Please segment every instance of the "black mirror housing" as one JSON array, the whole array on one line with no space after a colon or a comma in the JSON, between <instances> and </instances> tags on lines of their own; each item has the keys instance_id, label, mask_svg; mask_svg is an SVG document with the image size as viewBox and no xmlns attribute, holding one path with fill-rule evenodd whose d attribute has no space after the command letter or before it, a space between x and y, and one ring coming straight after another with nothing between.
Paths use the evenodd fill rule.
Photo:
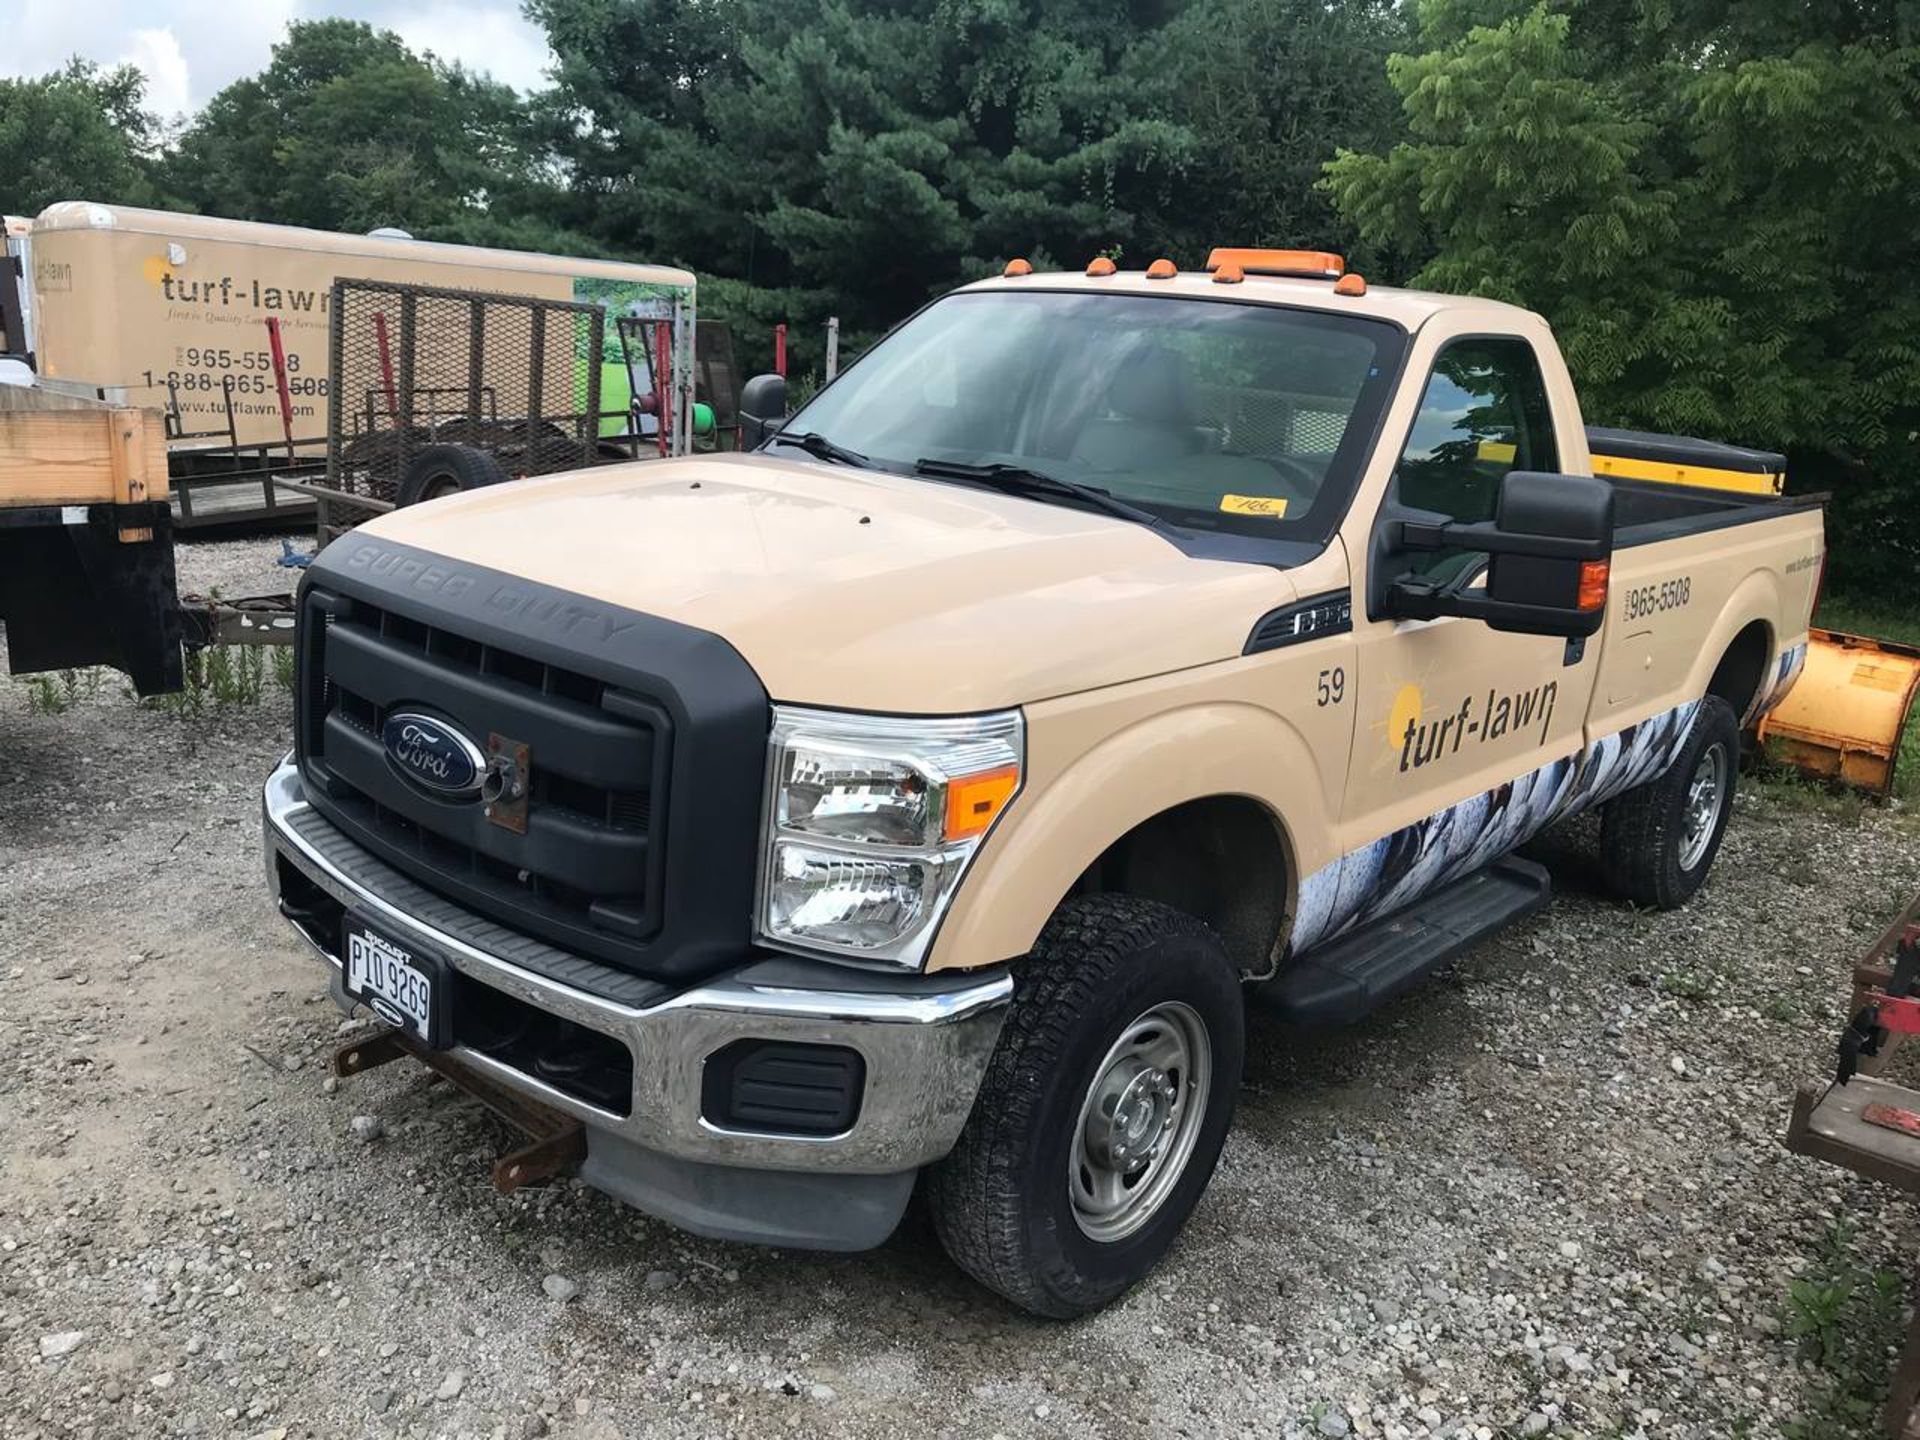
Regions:
<instances>
[{"instance_id":1,"label":"black mirror housing","mask_svg":"<svg viewBox=\"0 0 1920 1440\"><path fill-rule=\"evenodd\" d=\"M1404 520L1389 522L1398 529L1389 542L1398 551L1464 550L1485 552L1489 557L1484 591L1443 584L1410 574L1395 580L1387 591L1387 614L1420 620L1446 615L1480 619L1498 631L1579 638L1595 633L1604 619L1614 528L1614 488L1598 477L1515 471L1503 477L1493 522L1474 524Z\"/></svg>"},{"instance_id":2,"label":"black mirror housing","mask_svg":"<svg viewBox=\"0 0 1920 1440\"><path fill-rule=\"evenodd\" d=\"M1583 609L1583 586L1590 600L1595 565L1609 565L1614 531L1614 486L1594 477L1515 471L1505 478L1499 496L1495 525L1503 536L1548 536L1588 546L1576 556L1546 556L1494 551L1490 560L1486 594L1495 605L1562 611L1580 622L1580 628L1546 632L1586 636L1598 628L1604 612L1606 571L1600 573L1599 605ZM1507 628L1496 618L1488 618L1492 629Z\"/></svg>"},{"instance_id":3,"label":"black mirror housing","mask_svg":"<svg viewBox=\"0 0 1920 1440\"><path fill-rule=\"evenodd\" d=\"M746 450L758 448L771 434L782 426L788 414L787 384L785 377L775 372L753 376L742 387L739 409L741 432L741 449Z\"/></svg>"}]
</instances>

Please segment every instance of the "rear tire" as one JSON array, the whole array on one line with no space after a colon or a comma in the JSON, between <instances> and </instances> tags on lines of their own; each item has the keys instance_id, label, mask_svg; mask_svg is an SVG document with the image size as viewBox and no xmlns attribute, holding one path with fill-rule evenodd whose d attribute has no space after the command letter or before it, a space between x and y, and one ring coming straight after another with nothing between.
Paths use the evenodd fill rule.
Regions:
<instances>
[{"instance_id":1,"label":"rear tire","mask_svg":"<svg viewBox=\"0 0 1920 1440\"><path fill-rule=\"evenodd\" d=\"M1703 885L1715 858L1733 805L1739 753L1738 722L1730 705L1719 696L1704 697L1681 748L1663 775L1616 798L1603 809L1601 842L1602 862L1612 884L1623 897L1642 907L1671 910L1685 903Z\"/></svg>"},{"instance_id":2,"label":"rear tire","mask_svg":"<svg viewBox=\"0 0 1920 1440\"><path fill-rule=\"evenodd\" d=\"M1093 896L1063 903L1016 974L1016 996L967 1125L953 1152L929 1172L927 1190L936 1231L954 1262L983 1284L1034 1314L1064 1320L1109 1304L1151 1271L1171 1244L1208 1183L1231 1121L1244 1055L1244 1011L1239 978L1216 935L1200 921L1159 903L1121 896Z\"/></svg>"},{"instance_id":3,"label":"rear tire","mask_svg":"<svg viewBox=\"0 0 1920 1440\"><path fill-rule=\"evenodd\" d=\"M426 446L410 462L397 488L396 507L404 507L446 495L506 482L513 478L493 454L470 446L444 443Z\"/></svg>"}]
</instances>

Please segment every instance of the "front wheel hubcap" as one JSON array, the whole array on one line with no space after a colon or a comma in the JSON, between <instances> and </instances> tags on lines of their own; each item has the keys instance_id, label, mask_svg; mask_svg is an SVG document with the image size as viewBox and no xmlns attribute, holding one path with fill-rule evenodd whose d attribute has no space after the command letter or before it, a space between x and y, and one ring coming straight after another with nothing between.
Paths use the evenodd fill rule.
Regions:
<instances>
[{"instance_id":1,"label":"front wheel hubcap","mask_svg":"<svg viewBox=\"0 0 1920 1440\"><path fill-rule=\"evenodd\" d=\"M1154 1006L1125 1026L1095 1071L1076 1124L1068 1181L1075 1219L1083 1233L1095 1241L1112 1242L1134 1233L1159 1210L1185 1170L1204 1118L1211 1077L1211 1048L1205 1024L1197 1012L1179 1001Z\"/></svg>"}]
</instances>

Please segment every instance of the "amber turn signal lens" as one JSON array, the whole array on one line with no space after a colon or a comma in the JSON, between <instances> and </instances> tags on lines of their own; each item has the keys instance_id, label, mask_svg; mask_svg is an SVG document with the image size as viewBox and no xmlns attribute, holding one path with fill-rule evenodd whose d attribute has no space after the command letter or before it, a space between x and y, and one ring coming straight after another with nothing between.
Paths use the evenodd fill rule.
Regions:
<instances>
[{"instance_id":1,"label":"amber turn signal lens","mask_svg":"<svg viewBox=\"0 0 1920 1440\"><path fill-rule=\"evenodd\" d=\"M1030 262L1024 258L1016 258L1009 261L1003 271L1003 276L1010 278L1017 278L1029 275L1034 271Z\"/></svg>"},{"instance_id":2,"label":"amber turn signal lens","mask_svg":"<svg viewBox=\"0 0 1920 1440\"><path fill-rule=\"evenodd\" d=\"M944 834L946 840L953 841L981 834L989 827L1014 793L1019 781L1019 770L1014 765L951 779L947 786Z\"/></svg>"},{"instance_id":3,"label":"amber turn signal lens","mask_svg":"<svg viewBox=\"0 0 1920 1440\"><path fill-rule=\"evenodd\" d=\"M1145 272L1148 279L1161 279L1172 278L1177 275L1177 268L1171 260L1166 258L1159 258L1152 262Z\"/></svg>"},{"instance_id":4,"label":"amber turn signal lens","mask_svg":"<svg viewBox=\"0 0 1920 1440\"><path fill-rule=\"evenodd\" d=\"M1351 297L1364 296L1367 291L1367 285L1363 276L1356 272L1344 275L1333 285L1333 292L1338 295Z\"/></svg>"},{"instance_id":5,"label":"amber turn signal lens","mask_svg":"<svg viewBox=\"0 0 1920 1440\"><path fill-rule=\"evenodd\" d=\"M1113 260L1105 256L1098 256L1088 263L1085 273L1091 277L1100 277L1111 276L1116 272L1117 266Z\"/></svg>"},{"instance_id":6,"label":"amber turn signal lens","mask_svg":"<svg viewBox=\"0 0 1920 1440\"><path fill-rule=\"evenodd\" d=\"M1216 247L1208 254L1207 269L1217 270L1233 266L1250 273L1270 275L1295 275L1334 279L1345 271L1345 258L1331 252L1241 247Z\"/></svg>"},{"instance_id":7,"label":"amber turn signal lens","mask_svg":"<svg viewBox=\"0 0 1920 1440\"><path fill-rule=\"evenodd\" d=\"M1577 593L1577 609L1586 612L1603 609L1607 601L1610 573L1610 561L1606 560L1582 562Z\"/></svg>"}]
</instances>

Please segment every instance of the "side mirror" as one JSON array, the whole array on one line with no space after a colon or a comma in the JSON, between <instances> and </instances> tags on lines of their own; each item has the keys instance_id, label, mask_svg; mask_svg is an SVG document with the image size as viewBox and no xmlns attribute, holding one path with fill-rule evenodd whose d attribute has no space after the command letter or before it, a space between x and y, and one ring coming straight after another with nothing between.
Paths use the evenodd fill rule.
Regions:
<instances>
[{"instance_id":1,"label":"side mirror","mask_svg":"<svg viewBox=\"0 0 1920 1440\"><path fill-rule=\"evenodd\" d=\"M1594 634L1604 619L1614 532L1614 489L1610 482L1594 477L1515 471L1503 477L1493 522L1471 523L1409 518L1388 520L1390 552L1478 551L1488 555L1484 588L1470 586L1478 566L1450 582L1416 574L1402 574L1386 590L1384 613L1398 618L1427 619L1445 615L1479 619L1498 631L1575 638Z\"/></svg>"},{"instance_id":2,"label":"side mirror","mask_svg":"<svg viewBox=\"0 0 1920 1440\"><path fill-rule=\"evenodd\" d=\"M788 411L786 379L781 375L769 373L755 376L746 382L741 391L740 410L740 449L745 450L756 449L785 422Z\"/></svg>"}]
</instances>

